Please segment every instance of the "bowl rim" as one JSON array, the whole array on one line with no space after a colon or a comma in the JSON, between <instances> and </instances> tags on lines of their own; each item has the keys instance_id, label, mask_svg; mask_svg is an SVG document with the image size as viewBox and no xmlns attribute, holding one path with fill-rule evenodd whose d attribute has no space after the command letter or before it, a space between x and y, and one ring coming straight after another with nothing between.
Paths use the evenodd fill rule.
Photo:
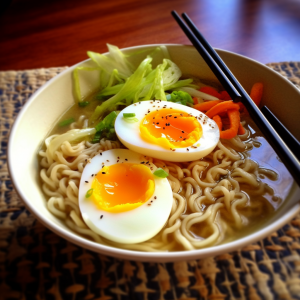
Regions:
<instances>
[{"instance_id":1,"label":"bowl rim","mask_svg":"<svg viewBox=\"0 0 300 300\"><path fill-rule=\"evenodd\" d=\"M68 68L48 81L30 96L18 114L11 129L8 141L7 152L7 161L9 174L14 187L17 193L24 203L26 207L43 225L63 238L81 247L86 248L92 251L117 258L139 261L164 262L184 261L208 257L230 252L234 250L240 249L245 246L264 238L282 227L300 211L300 203L294 203L282 217L263 228L241 238L222 244L200 249L169 252L146 252L133 250L129 250L101 244L88 239L78 234L70 229L68 231L46 218L44 218L39 214L38 210L27 198L20 188L13 175L15 171L12 167L12 144L19 124L29 108L32 102L50 85L61 77L70 72L79 65L91 60L86 59ZM248 57L226 50L216 48L217 52L222 53L227 53L231 55L238 56L251 62L268 69L284 80L299 93L299 91L288 79L259 62ZM146 44L119 49L123 51L128 51L136 49L163 46L178 46L194 48L192 45L176 44ZM102 54L108 54L108 52Z\"/></svg>"}]
</instances>

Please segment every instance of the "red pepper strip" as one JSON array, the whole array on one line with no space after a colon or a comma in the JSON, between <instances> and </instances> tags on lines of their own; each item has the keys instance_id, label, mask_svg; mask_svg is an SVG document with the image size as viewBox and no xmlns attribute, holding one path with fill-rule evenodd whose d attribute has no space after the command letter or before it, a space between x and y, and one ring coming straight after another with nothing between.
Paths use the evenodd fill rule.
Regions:
<instances>
[{"instance_id":1,"label":"red pepper strip","mask_svg":"<svg viewBox=\"0 0 300 300\"><path fill-rule=\"evenodd\" d=\"M207 111L206 114L209 118L212 118L214 115L219 114L223 112L225 112L230 109L240 110L239 109L239 105L234 103L230 100L231 101L223 101L220 103L216 105Z\"/></svg>"},{"instance_id":2,"label":"red pepper strip","mask_svg":"<svg viewBox=\"0 0 300 300\"><path fill-rule=\"evenodd\" d=\"M208 101L194 105L193 108L194 108L202 112L205 112L209 110L213 107L219 103L224 102L221 100L211 100L213 101Z\"/></svg>"},{"instance_id":3,"label":"red pepper strip","mask_svg":"<svg viewBox=\"0 0 300 300\"><path fill-rule=\"evenodd\" d=\"M220 138L225 139L229 139L233 138L237 135L240 123L240 114L238 110L236 109L230 109L226 112L228 113L228 117L230 121L230 128L220 132Z\"/></svg>"},{"instance_id":4,"label":"red pepper strip","mask_svg":"<svg viewBox=\"0 0 300 300\"><path fill-rule=\"evenodd\" d=\"M201 88L198 90L204 93L208 94L215 97L219 99L221 99L221 94L219 93L213 88L209 86L205 86Z\"/></svg>"},{"instance_id":5,"label":"red pepper strip","mask_svg":"<svg viewBox=\"0 0 300 300\"><path fill-rule=\"evenodd\" d=\"M220 94L221 94L221 98L219 99L226 100L232 100L232 99L228 93L227 91L221 91Z\"/></svg>"},{"instance_id":6,"label":"red pepper strip","mask_svg":"<svg viewBox=\"0 0 300 300\"><path fill-rule=\"evenodd\" d=\"M263 90L263 84L259 82L253 85L250 93L250 97L254 102L258 107L260 103L262 98Z\"/></svg>"},{"instance_id":7,"label":"red pepper strip","mask_svg":"<svg viewBox=\"0 0 300 300\"><path fill-rule=\"evenodd\" d=\"M221 117L219 115L215 115L213 118L213 119L216 123L221 133L222 129L223 126Z\"/></svg>"},{"instance_id":8,"label":"red pepper strip","mask_svg":"<svg viewBox=\"0 0 300 300\"><path fill-rule=\"evenodd\" d=\"M245 134L246 131L245 130L241 123L239 125L238 131L238 135L241 135Z\"/></svg>"}]
</instances>

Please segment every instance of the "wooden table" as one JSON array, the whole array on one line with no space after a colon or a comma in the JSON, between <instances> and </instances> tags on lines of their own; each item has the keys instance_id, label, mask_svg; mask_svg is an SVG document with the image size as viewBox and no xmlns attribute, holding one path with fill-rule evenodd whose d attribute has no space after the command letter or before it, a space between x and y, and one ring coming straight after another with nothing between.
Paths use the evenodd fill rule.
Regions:
<instances>
[{"instance_id":1,"label":"wooden table","mask_svg":"<svg viewBox=\"0 0 300 300\"><path fill-rule=\"evenodd\" d=\"M106 52L106 43L114 44L121 48L143 44L166 43L174 43L191 44L170 14L171 10L175 10L180 14L186 11L213 47L229 50L249 57L264 63L286 61L300 61L300 2L296 0L153 0L111 0L107 1L99 0L53 0L49 1L31 0L7 0L8 6L0 16L0 70L17 70L44 67L69 66L85 59L87 50Z\"/></svg>"}]
</instances>

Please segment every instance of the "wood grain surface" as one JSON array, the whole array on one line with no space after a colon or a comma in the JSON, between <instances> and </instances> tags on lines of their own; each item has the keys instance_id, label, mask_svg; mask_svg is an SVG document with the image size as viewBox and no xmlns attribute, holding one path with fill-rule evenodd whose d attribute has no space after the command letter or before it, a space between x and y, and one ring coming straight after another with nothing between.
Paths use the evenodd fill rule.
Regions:
<instances>
[{"instance_id":1,"label":"wood grain surface","mask_svg":"<svg viewBox=\"0 0 300 300\"><path fill-rule=\"evenodd\" d=\"M39 68L44 67L69 66L86 59L86 50L106 52L106 43L114 44L121 48L144 44L165 43L174 43L191 44L170 14L171 10L175 10L180 14L186 11L191 18L211 44L214 47L232 51L250 57L263 63L289 61L300 61L300 1L296 0L153 0L41 0L1 0L0 29L0 70L17 70Z\"/></svg>"}]
</instances>

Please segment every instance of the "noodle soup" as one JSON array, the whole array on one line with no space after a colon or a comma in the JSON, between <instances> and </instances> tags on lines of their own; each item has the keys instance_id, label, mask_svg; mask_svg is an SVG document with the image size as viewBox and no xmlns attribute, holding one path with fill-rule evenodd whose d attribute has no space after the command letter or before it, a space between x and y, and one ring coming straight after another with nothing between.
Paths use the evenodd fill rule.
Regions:
<instances>
[{"instance_id":1,"label":"noodle soup","mask_svg":"<svg viewBox=\"0 0 300 300\"><path fill-rule=\"evenodd\" d=\"M235 231L233 235L214 245L195 250L183 251L173 248L173 251L166 251L162 248L156 252L127 250L121 245L109 246L114 243L97 242L77 228L72 229L71 224L64 219L57 217L50 212L47 207L49 197L42 191L40 176L40 160L43 158L37 155L54 125L58 123L58 118L74 104L72 73L76 67L95 67L91 61L85 61L68 69L50 81L31 97L16 119L10 135L8 147L8 166L14 187L28 209L41 223L58 235L81 247L109 256L137 261L158 262L170 262L196 259L214 256L241 248L269 235L283 226L296 215L299 210L299 189L293 181L287 178L284 185L282 179L284 175L280 173L283 167L272 150L271 166L267 164L270 153L267 146L265 153L261 152L262 147L253 147L251 151L251 157L259 163L260 167L276 171L279 175L276 182L265 176L261 180L274 188L274 196L280 197L282 201L270 200L274 204L278 204L271 214L260 222L256 222ZM248 58L223 50L218 50L219 54L246 90L250 90L253 83L259 81L264 82L264 92L263 105L267 105L272 111L283 122L296 138L300 139L300 131L296 121L299 120L300 96L299 90L277 73L265 66ZM212 73L192 46L176 45L167 45L171 57L181 70L183 74L190 74L198 78L204 78L211 82L216 80ZM124 49L123 53L130 56L131 61L136 67L142 60L137 55L144 56L152 53L158 45L148 45ZM81 86L83 94L87 90L91 92L95 91L100 80L93 73ZM252 134L256 134L254 127L247 121L245 128L250 130ZM267 193L263 196L269 201L273 196ZM279 164L279 168L273 166L273 160ZM282 99L286 99L287 105L282 106ZM169 167L170 172L175 174L174 169ZM168 240L172 241L173 236L168 236ZM72 157L67 162L73 162ZM73 210L77 211L75 204ZM153 248L153 244L147 244ZM277 186L280 182L282 187ZM41 116L41 112L46 112ZM288 190L292 183L292 188ZM105 215L101 220L105 220Z\"/></svg>"},{"instance_id":2,"label":"noodle soup","mask_svg":"<svg viewBox=\"0 0 300 300\"><path fill-rule=\"evenodd\" d=\"M97 143L92 143L90 138L75 142L64 141L53 155L45 148L39 152L40 158L42 188L48 199L48 208L54 215L63 220L74 231L90 239L102 244L127 249L142 251L178 251L199 249L229 242L253 232L264 225L273 215L290 191L293 181L290 175L273 150L261 134L249 116L244 113L241 120L246 133L227 140L221 139L213 151L204 157L194 161L180 162L165 161L156 158L148 157L149 161L169 174L168 179L173 195L173 202L170 214L163 228L154 237L140 243L119 243L101 236L87 226L82 217L78 203L78 194L81 176L84 169L91 159L111 149L126 148L117 140L102 139ZM62 116L61 120L65 120L71 117L75 120L68 128L60 128L56 125L46 143L50 143L54 136L76 128L80 129L92 126L88 121L94 110L93 105L83 111L85 115L81 115L82 110L76 104Z\"/></svg>"}]
</instances>

